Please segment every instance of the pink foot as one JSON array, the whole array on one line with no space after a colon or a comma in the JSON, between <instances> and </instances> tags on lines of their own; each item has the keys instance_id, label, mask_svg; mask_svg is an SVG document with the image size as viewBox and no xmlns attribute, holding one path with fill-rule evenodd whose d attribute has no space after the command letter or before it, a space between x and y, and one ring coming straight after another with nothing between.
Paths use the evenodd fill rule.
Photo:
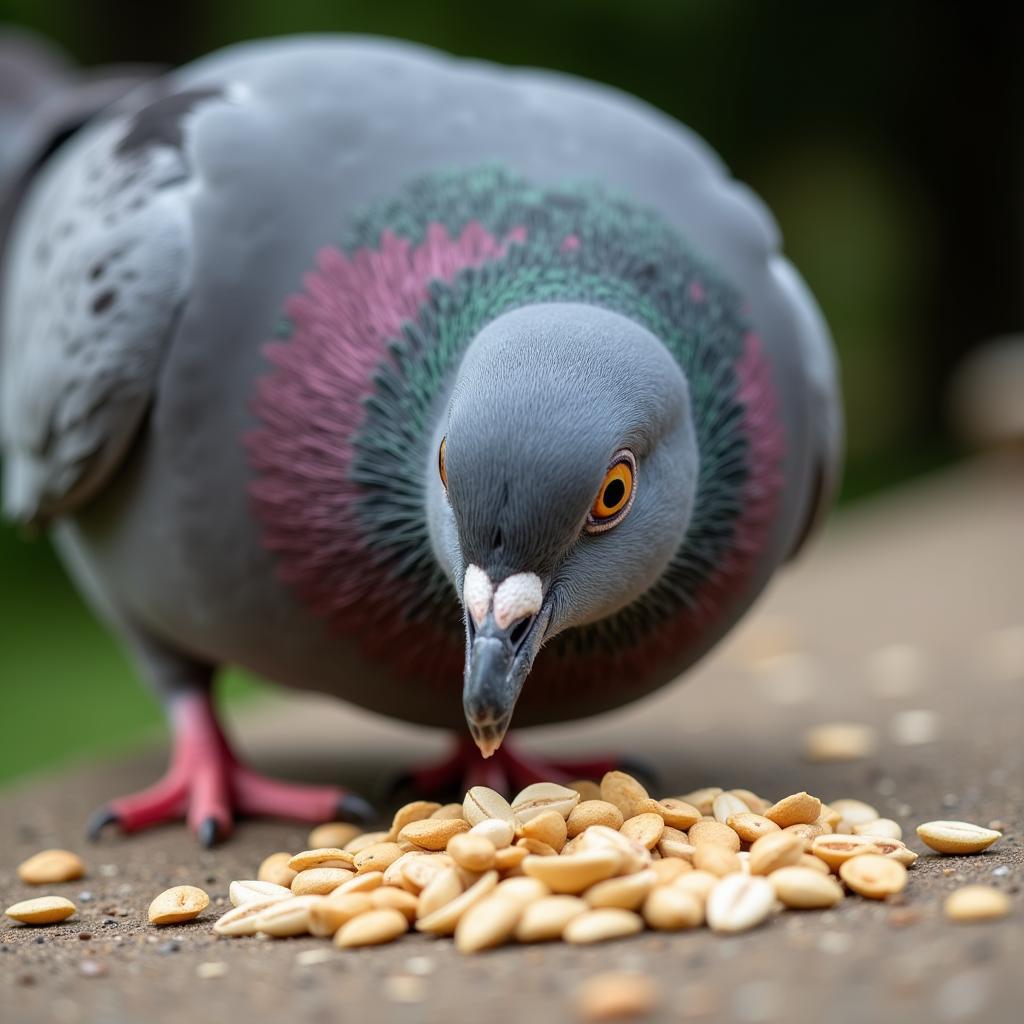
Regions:
<instances>
[{"instance_id":1,"label":"pink foot","mask_svg":"<svg viewBox=\"0 0 1024 1024\"><path fill-rule=\"evenodd\" d=\"M205 847L231 833L235 814L276 817L318 823L339 818L372 818L374 809L359 796L337 787L302 785L280 782L258 774L238 762L221 730L208 694L192 694L178 698L170 709L174 739L172 759L167 773L153 786L131 795L115 799L95 813L88 829L94 839L106 825L116 823L126 833L183 817Z\"/></svg>"},{"instance_id":2,"label":"pink foot","mask_svg":"<svg viewBox=\"0 0 1024 1024\"><path fill-rule=\"evenodd\" d=\"M463 792L476 785L483 785L509 795L535 782L541 781L568 782L580 779L599 780L608 771L622 767L621 760L612 757L575 762L561 759L552 760L519 752L507 741L488 759L484 759L470 736L460 736L455 741L452 752L436 764L413 771L408 778L417 793L434 794L445 792Z\"/></svg>"}]
</instances>

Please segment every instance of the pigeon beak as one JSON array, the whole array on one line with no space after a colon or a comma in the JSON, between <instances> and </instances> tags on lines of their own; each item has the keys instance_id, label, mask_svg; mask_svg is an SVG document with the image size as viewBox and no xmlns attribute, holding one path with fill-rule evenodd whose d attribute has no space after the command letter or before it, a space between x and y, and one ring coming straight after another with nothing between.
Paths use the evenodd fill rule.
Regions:
<instances>
[{"instance_id":1,"label":"pigeon beak","mask_svg":"<svg viewBox=\"0 0 1024 1024\"><path fill-rule=\"evenodd\" d=\"M463 707L469 729L483 757L488 759L499 748L509 727L515 705L543 640L550 613L548 607L542 607L539 613L527 616L501 629L491 613L477 627L471 616L467 616L467 655L464 679Z\"/></svg>"}]
</instances>

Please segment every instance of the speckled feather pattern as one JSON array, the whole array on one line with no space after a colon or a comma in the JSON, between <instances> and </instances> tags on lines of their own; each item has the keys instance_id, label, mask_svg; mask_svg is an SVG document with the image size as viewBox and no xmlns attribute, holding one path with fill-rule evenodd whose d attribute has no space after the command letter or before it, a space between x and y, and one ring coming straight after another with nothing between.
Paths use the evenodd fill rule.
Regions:
<instances>
[{"instance_id":1,"label":"speckled feather pattern","mask_svg":"<svg viewBox=\"0 0 1024 1024\"><path fill-rule=\"evenodd\" d=\"M662 579L643 597L610 618L556 637L537 661L533 675L545 681L531 690L543 696L565 687L598 687L626 664L634 675L698 639L727 596L743 587L772 521L784 446L770 373L758 340L743 320L741 296L692 255L681 238L641 206L588 184L544 191L495 167L428 177L356 219L340 248L323 250L301 293L288 301L289 338L266 349L274 370L263 379L253 408L262 423L246 440L257 477L251 489L267 546L276 553L281 578L335 629L358 637L365 650L446 691L457 685L463 650L458 602L430 547L423 509L423 476L432 462L427 448L440 401L470 340L486 323L511 308L538 301L586 301L631 316L663 340L689 377L702 458L695 514L686 540Z\"/></svg>"}]
</instances>

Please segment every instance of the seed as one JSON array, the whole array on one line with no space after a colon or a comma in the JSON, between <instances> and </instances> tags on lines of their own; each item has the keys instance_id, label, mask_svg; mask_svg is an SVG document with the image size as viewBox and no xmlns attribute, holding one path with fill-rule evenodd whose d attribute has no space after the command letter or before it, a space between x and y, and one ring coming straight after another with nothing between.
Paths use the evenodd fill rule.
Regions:
<instances>
[{"instance_id":1,"label":"seed","mask_svg":"<svg viewBox=\"0 0 1024 1024\"><path fill-rule=\"evenodd\" d=\"M691 805L702 815L710 815L712 811L714 798L724 791L719 787L710 787L696 790L675 799Z\"/></svg>"},{"instance_id":2,"label":"seed","mask_svg":"<svg viewBox=\"0 0 1024 1024\"><path fill-rule=\"evenodd\" d=\"M537 839L524 837L516 841L516 847L523 849L529 854L537 856L556 856L559 852L551 846Z\"/></svg>"},{"instance_id":3,"label":"seed","mask_svg":"<svg viewBox=\"0 0 1024 1024\"><path fill-rule=\"evenodd\" d=\"M763 799L751 791L744 789L734 789L727 792L733 796L744 802L748 807L750 812L762 815L769 805L770 807L770 802Z\"/></svg>"},{"instance_id":4,"label":"seed","mask_svg":"<svg viewBox=\"0 0 1024 1024\"><path fill-rule=\"evenodd\" d=\"M351 841L361 834L362 829L356 825L346 822L333 822L318 826L311 831L307 839L308 849L335 848L343 848Z\"/></svg>"},{"instance_id":5,"label":"seed","mask_svg":"<svg viewBox=\"0 0 1024 1024\"><path fill-rule=\"evenodd\" d=\"M831 873L829 866L825 861L811 854L805 853L801 856L796 866L798 866L812 870L824 876L829 876Z\"/></svg>"},{"instance_id":6,"label":"seed","mask_svg":"<svg viewBox=\"0 0 1024 1024\"><path fill-rule=\"evenodd\" d=\"M496 849L502 849L511 845L515 836L514 828L510 823L502 819L484 819L471 827L468 834L474 836L481 836L489 840Z\"/></svg>"},{"instance_id":7,"label":"seed","mask_svg":"<svg viewBox=\"0 0 1024 1024\"><path fill-rule=\"evenodd\" d=\"M771 806L764 812L764 816L775 822L782 828L796 824L810 824L816 821L821 813L821 800L804 792L800 792L786 797Z\"/></svg>"},{"instance_id":8,"label":"seed","mask_svg":"<svg viewBox=\"0 0 1024 1024\"><path fill-rule=\"evenodd\" d=\"M830 833L826 833L822 827L816 824L807 824L801 823L788 826L782 830L798 836L803 840L806 852L810 850L814 840L821 835Z\"/></svg>"},{"instance_id":9,"label":"seed","mask_svg":"<svg viewBox=\"0 0 1024 1024\"><path fill-rule=\"evenodd\" d=\"M602 1021L646 1018L655 1012L660 1001L660 994L656 982L649 976L633 972L609 972L591 977L580 984L574 997L578 1017L584 1021Z\"/></svg>"},{"instance_id":10,"label":"seed","mask_svg":"<svg viewBox=\"0 0 1024 1024\"><path fill-rule=\"evenodd\" d=\"M673 887L692 895L700 901L703 906L710 893L720 882L719 877L703 870L694 870L679 877L672 883Z\"/></svg>"},{"instance_id":11,"label":"seed","mask_svg":"<svg viewBox=\"0 0 1024 1024\"><path fill-rule=\"evenodd\" d=\"M515 936L518 941L526 943L549 941L559 939L570 921L588 910L586 902L579 897L567 895L555 895L541 898L525 907L516 927Z\"/></svg>"},{"instance_id":12,"label":"seed","mask_svg":"<svg viewBox=\"0 0 1024 1024\"><path fill-rule=\"evenodd\" d=\"M707 900L706 911L708 923L712 930L719 932L734 933L748 930L762 923L773 913L776 901L773 886L766 878L741 874L733 874L721 880L710 893Z\"/></svg>"},{"instance_id":13,"label":"seed","mask_svg":"<svg viewBox=\"0 0 1024 1024\"><path fill-rule=\"evenodd\" d=\"M591 907L616 907L633 911L640 907L656 882L656 875L652 870L648 869L630 875L607 879L591 886L584 894L585 901Z\"/></svg>"},{"instance_id":14,"label":"seed","mask_svg":"<svg viewBox=\"0 0 1024 1024\"><path fill-rule=\"evenodd\" d=\"M956 890L947 897L944 904L944 912L946 917L952 920L969 922L998 919L1007 916L1010 911L1010 901L1006 894L990 886L978 885L969 885Z\"/></svg>"},{"instance_id":15,"label":"seed","mask_svg":"<svg viewBox=\"0 0 1024 1024\"><path fill-rule=\"evenodd\" d=\"M872 837L848 835L824 835L814 840L811 852L836 871L842 863L856 856L881 854L881 849L873 842Z\"/></svg>"},{"instance_id":16,"label":"seed","mask_svg":"<svg viewBox=\"0 0 1024 1024\"><path fill-rule=\"evenodd\" d=\"M345 882L353 879L354 874L351 870L335 867L319 867L300 871L292 882L291 893L296 896L325 895L337 889Z\"/></svg>"},{"instance_id":17,"label":"seed","mask_svg":"<svg viewBox=\"0 0 1024 1024\"><path fill-rule=\"evenodd\" d=\"M484 836L466 834L454 835L447 845L447 851L457 865L471 871L482 872L493 867L496 855L496 850L493 843Z\"/></svg>"},{"instance_id":18,"label":"seed","mask_svg":"<svg viewBox=\"0 0 1024 1024\"><path fill-rule=\"evenodd\" d=\"M771 874L770 881L777 897L786 907L798 909L822 909L831 907L841 902L844 896L841 886L827 873L823 875L816 870L801 866L793 866L779 869Z\"/></svg>"},{"instance_id":19,"label":"seed","mask_svg":"<svg viewBox=\"0 0 1024 1024\"><path fill-rule=\"evenodd\" d=\"M273 883L254 880L244 880L242 881L231 881L229 889L229 899L233 907L237 907L245 903L255 901L265 902L280 899L292 898L293 894L290 889Z\"/></svg>"},{"instance_id":20,"label":"seed","mask_svg":"<svg viewBox=\"0 0 1024 1024\"><path fill-rule=\"evenodd\" d=\"M759 814L747 812L732 815L726 820L726 824L735 831L742 841L752 843L763 836L780 830L779 826L773 821Z\"/></svg>"},{"instance_id":21,"label":"seed","mask_svg":"<svg viewBox=\"0 0 1024 1024\"><path fill-rule=\"evenodd\" d=\"M882 836L902 840L902 828L898 823L890 819L879 818L869 822L853 826L853 834L865 834L873 836Z\"/></svg>"},{"instance_id":22,"label":"seed","mask_svg":"<svg viewBox=\"0 0 1024 1024\"><path fill-rule=\"evenodd\" d=\"M277 852L264 859L257 872L257 879L262 882L268 882L289 888L297 872L291 869L288 865L292 857L291 853L283 852Z\"/></svg>"},{"instance_id":23,"label":"seed","mask_svg":"<svg viewBox=\"0 0 1024 1024\"><path fill-rule=\"evenodd\" d=\"M563 856L549 857L528 856L523 862L522 867L525 874L541 881L554 893L565 894L579 894L596 883L612 876L620 868L621 858L617 851L610 849L594 849Z\"/></svg>"},{"instance_id":24,"label":"seed","mask_svg":"<svg viewBox=\"0 0 1024 1024\"><path fill-rule=\"evenodd\" d=\"M401 833L405 826L413 822L428 819L441 808L440 804L435 802L419 800L404 805L395 812L388 835L388 841L395 841Z\"/></svg>"},{"instance_id":25,"label":"seed","mask_svg":"<svg viewBox=\"0 0 1024 1024\"><path fill-rule=\"evenodd\" d=\"M492 870L487 872L467 890L429 914L420 917L416 926L419 931L437 935L453 935L458 922L464 913L477 902L489 894L496 887L498 880L497 871Z\"/></svg>"},{"instance_id":26,"label":"seed","mask_svg":"<svg viewBox=\"0 0 1024 1024\"><path fill-rule=\"evenodd\" d=\"M661 815L651 812L646 812L626 819L619 831L624 835L638 843L650 851L659 843L665 828L665 822Z\"/></svg>"},{"instance_id":27,"label":"seed","mask_svg":"<svg viewBox=\"0 0 1024 1024\"><path fill-rule=\"evenodd\" d=\"M463 893L464 887L458 871L452 867L439 870L419 894L418 917L423 918L427 917L454 900Z\"/></svg>"},{"instance_id":28,"label":"seed","mask_svg":"<svg viewBox=\"0 0 1024 1024\"><path fill-rule=\"evenodd\" d=\"M661 858L652 862L650 869L654 872L656 885L668 884L674 881L680 876L693 870L692 864L688 861L680 858Z\"/></svg>"},{"instance_id":29,"label":"seed","mask_svg":"<svg viewBox=\"0 0 1024 1024\"><path fill-rule=\"evenodd\" d=\"M471 953L501 945L512 937L525 906L520 900L495 893L484 898L469 909L460 919L455 929L455 945L460 952Z\"/></svg>"},{"instance_id":30,"label":"seed","mask_svg":"<svg viewBox=\"0 0 1024 1024\"><path fill-rule=\"evenodd\" d=\"M352 869L355 855L351 852L337 848L320 848L305 851L293 856L289 862L288 867L298 873L312 869L323 868Z\"/></svg>"},{"instance_id":31,"label":"seed","mask_svg":"<svg viewBox=\"0 0 1024 1024\"><path fill-rule=\"evenodd\" d=\"M742 870L742 864L737 853L718 843L704 843L696 847L692 862L695 869L706 871L718 877L722 877Z\"/></svg>"},{"instance_id":32,"label":"seed","mask_svg":"<svg viewBox=\"0 0 1024 1024\"><path fill-rule=\"evenodd\" d=\"M151 924L162 926L192 920L205 910L209 904L209 896L201 889L187 884L167 889L155 898L150 905L148 915Z\"/></svg>"},{"instance_id":33,"label":"seed","mask_svg":"<svg viewBox=\"0 0 1024 1024\"><path fill-rule=\"evenodd\" d=\"M325 897L313 895L305 895L286 900L276 901L270 904L258 915L253 924L257 931L277 938L282 938L307 934L309 930L309 918L312 908L325 902Z\"/></svg>"},{"instance_id":34,"label":"seed","mask_svg":"<svg viewBox=\"0 0 1024 1024\"><path fill-rule=\"evenodd\" d=\"M370 895L365 893L351 893L316 901L307 910L307 926L310 934L320 937L332 936L351 919L374 908L374 904Z\"/></svg>"},{"instance_id":35,"label":"seed","mask_svg":"<svg viewBox=\"0 0 1024 1024\"><path fill-rule=\"evenodd\" d=\"M970 854L982 852L1001 837L1002 833L970 823L955 821L931 821L918 826L916 830L919 837L932 849L944 854Z\"/></svg>"},{"instance_id":36,"label":"seed","mask_svg":"<svg viewBox=\"0 0 1024 1024\"><path fill-rule=\"evenodd\" d=\"M534 839L544 843L549 846L557 852L564 847L567 837L567 821L558 811L548 810L522 823L519 828L519 834L524 838Z\"/></svg>"},{"instance_id":37,"label":"seed","mask_svg":"<svg viewBox=\"0 0 1024 1024\"><path fill-rule=\"evenodd\" d=\"M715 819L722 823L727 823L728 819L733 816L750 812L750 807L742 800L730 793L721 793L715 797L712 803L712 813Z\"/></svg>"},{"instance_id":38,"label":"seed","mask_svg":"<svg viewBox=\"0 0 1024 1024\"><path fill-rule=\"evenodd\" d=\"M629 873L641 870L649 866L651 862L651 853L642 845L621 832L602 826L590 826L576 841L578 845L573 852L604 851L611 850L617 853L620 859L620 865L615 873Z\"/></svg>"},{"instance_id":39,"label":"seed","mask_svg":"<svg viewBox=\"0 0 1024 1024\"><path fill-rule=\"evenodd\" d=\"M81 878L85 873L85 866L80 857L73 852L61 849L49 849L37 853L20 864L17 870L19 878L28 885L39 885L65 882Z\"/></svg>"},{"instance_id":40,"label":"seed","mask_svg":"<svg viewBox=\"0 0 1024 1024\"><path fill-rule=\"evenodd\" d=\"M357 873L363 873L374 870L384 871L399 858L404 855L402 850L397 843L389 842L371 844L355 855L354 864Z\"/></svg>"},{"instance_id":41,"label":"seed","mask_svg":"<svg viewBox=\"0 0 1024 1024\"><path fill-rule=\"evenodd\" d=\"M495 892L519 901L524 905L550 895L548 887L538 880L524 876L518 876L501 881L496 888Z\"/></svg>"},{"instance_id":42,"label":"seed","mask_svg":"<svg viewBox=\"0 0 1024 1024\"><path fill-rule=\"evenodd\" d=\"M414 892L420 892L441 872L454 865L454 861L446 854L421 854L407 861L402 870L402 876Z\"/></svg>"},{"instance_id":43,"label":"seed","mask_svg":"<svg viewBox=\"0 0 1024 1024\"><path fill-rule=\"evenodd\" d=\"M602 799L616 806L626 819L644 812L646 803L650 798L648 792L642 784L629 774L619 771L610 771L603 776L600 786Z\"/></svg>"},{"instance_id":44,"label":"seed","mask_svg":"<svg viewBox=\"0 0 1024 1024\"><path fill-rule=\"evenodd\" d=\"M866 835L861 838L868 839L877 849L879 854L895 859L906 867L912 867L918 858L918 854L907 847L902 841L884 836Z\"/></svg>"},{"instance_id":45,"label":"seed","mask_svg":"<svg viewBox=\"0 0 1024 1024\"><path fill-rule=\"evenodd\" d=\"M448 803L437 808L430 816L433 819L464 818L462 803Z\"/></svg>"},{"instance_id":46,"label":"seed","mask_svg":"<svg viewBox=\"0 0 1024 1024\"><path fill-rule=\"evenodd\" d=\"M691 804L679 799L669 798L658 801L659 811L664 819L666 825L683 831L687 830L701 818L701 812Z\"/></svg>"},{"instance_id":47,"label":"seed","mask_svg":"<svg viewBox=\"0 0 1024 1024\"><path fill-rule=\"evenodd\" d=\"M837 832L842 819L841 814L829 805L822 803L822 811L816 823L827 827L833 832Z\"/></svg>"},{"instance_id":48,"label":"seed","mask_svg":"<svg viewBox=\"0 0 1024 1024\"><path fill-rule=\"evenodd\" d=\"M654 889L647 897L643 905L643 917L650 928L662 931L675 931L698 927L703 923L704 917L703 899L676 886L665 886Z\"/></svg>"},{"instance_id":49,"label":"seed","mask_svg":"<svg viewBox=\"0 0 1024 1024\"><path fill-rule=\"evenodd\" d=\"M797 864L804 853L804 841L797 835L783 831L769 833L755 841L750 848L749 864L752 875L767 875L783 867Z\"/></svg>"},{"instance_id":50,"label":"seed","mask_svg":"<svg viewBox=\"0 0 1024 1024\"><path fill-rule=\"evenodd\" d=\"M877 734L875 729L864 724L840 722L823 724L807 730L804 737L804 755L807 760L814 762L842 762L869 758L877 749Z\"/></svg>"},{"instance_id":51,"label":"seed","mask_svg":"<svg viewBox=\"0 0 1024 1024\"><path fill-rule=\"evenodd\" d=\"M352 919L340 928L335 937L335 944L343 948L351 948L388 943L403 935L408 929L409 922L404 914L395 909L385 908L368 911Z\"/></svg>"},{"instance_id":52,"label":"seed","mask_svg":"<svg viewBox=\"0 0 1024 1024\"><path fill-rule=\"evenodd\" d=\"M871 805L857 799L842 798L830 802L829 806L832 811L840 815L840 822L832 825L837 833L851 833L856 825L879 819L878 811Z\"/></svg>"},{"instance_id":53,"label":"seed","mask_svg":"<svg viewBox=\"0 0 1024 1024\"><path fill-rule=\"evenodd\" d=\"M568 783L568 788L575 789L580 795L580 802L600 799L600 787L598 783L589 779L581 779Z\"/></svg>"},{"instance_id":54,"label":"seed","mask_svg":"<svg viewBox=\"0 0 1024 1024\"><path fill-rule=\"evenodd\" d=\"M216 934L231 937L247 936L256 934L256 922L264 910L280 900L271 898L259 900L251 900L239 904L225 914L214 924L213 929Z\"/></svg>"},{"instance_id":55,"label":"seed","mask_svg":"<svg viewBox=\"0 0 1024 1024\"><path fill-rule=\"evenodd\" d=\"M853 858L842 863L839 868L839 875L850 888L862 896L873 899L882 899L902 891L907 882L907 869L901 864L892 858L874 854L867 854Z\"/></svg>"},{"instance_id":56,"label":"seed","mask_svg":"<svg viewBox=\"0 0 1024 1024\"><path fill-rule=\"evenodd\" d=\"M601 908L589 910L571 919L563 931L563 939L567 942L575 944L590 944L633 935L643 930L643 919L634 912L617 908Z\"/></svg>"},{"instance_id":57,"label":"seed","mask_svg":"<svg viewBox=\"0 0 1024 1024\"><path fill-rule=\"evenodd\" d=\"M594 825L603 825L616 830L622 827L624 819L622 813L616 805L602 799L582 800L572 811L567 820L567 834L571 839L582 833L588 828Z\"/></svg>"},{"instance_id":58,"label":"seed","mask_svg":"<svg viewBox=\"0 0 1024 1024\"><path fill-rule=\"evenodd\" d=\"M383 872L377 871L367 871L362 874L356 875L345 880L332 891L331 895L340 895L351 893L369 892L383 885Z\"/></svg>"},{"instance_id":59,"label":"seed","mask_svg":"<svg viewBox=\"0 0 1024 1024\"><path fill-rule=\"evenodd\" d=\"M399 839L405 839L422 849L433 851L443 851L453 836L469 830L470 824L464 819L428 819L411 822L404 827L399 835Z\"/></svg>"},{"instance_id":60,"label":"seed","mask_svg":"<svg viewBox=\"0 0 1024 1024\"><path fill-rule=\"evenodd\" d=\"M354 855L369 846L381 842L389 841L389 833L384 831L377 831L373 832L365 832L358 835L347 843L343 848L346 853Z\"/></svg>"},{"instance_id":61,"label":"seed","mask_svg":"<svg viewBox=\"0 0 1024 1024\"><path fill-rule=\"evenodd\" d=\"M405 890L395 887L382 886L367 894L355 894L360 896L367 895L375 909L394 909L404 914L410 923L415 922L418 909L418 898Z\"/></svg>"},{"instance_id":62,"label":"seed","mask_svg":"<svg viewBox=\"0 0 1024 1024\"><path fill-rule=\"evenodd\" d=\"M487 819L498 819L504 821L514 828L515 822L512 808L508 801L495 790L481 786L477 786L470 789L466 795L463 806L463 816L471 825L475 825Z\"/></svg>"},{"instance_id":63,"label":"seed","mask_svg":"<svg viewBox=\"0 0 1024 1024\"><path fill-rule=\"evenodd\" d=\"M683 859L687 861L691 860L696 848L690 842L687 834L666 824L658 844L657 849L662 858Z\"/></svg>"},{"instance_id":64,"label":"seed","mask_svg":"<svg viewBox=\"0 0 1024 1024\"><path fill-rule=\"evenodd\" d=\"M736 832L728 826L717 821L704 819L694 824L690 829L688 833L689 842L695 847L703 843L717 843L737 852L740 848L740 839Z\"/></svg>"},{"instance_id":65,"label":"seed","mask_svg":"<svg viewBox=\"0 0 1024 1024\"><path fill-rule=\"evenodd\" d=\"M73 915L76 911L75 905L70 901L62 897L47 896L34 898L16 903L6 909L5 913L8 917L26 924L35 925L42 925L60 922Z\"/></svg>"},{"instance_id":66,"label":"seed","mask_svg":"<svg viewBox=\"0 0 1024 1024\"><path fill-rule=\"evenodd\" d=\"M527 850L521 847L511 846L497 851L495 857L495 868L503 872L513 871L519 868L525 858L529 855Z\"/></svg>"},{"instance_id":67,"label":"seed","mask_svg":"<svg viewBox=\"0 0 1024 1024\"><path fill-rule=\"evenodd\" d=\"M579 792L554 783L535 783L522 790L514 799L511 805L517 824L520 825L546 811L556 810L563 818L567 818L580 799Z\"/></svg>"}]
</instances>

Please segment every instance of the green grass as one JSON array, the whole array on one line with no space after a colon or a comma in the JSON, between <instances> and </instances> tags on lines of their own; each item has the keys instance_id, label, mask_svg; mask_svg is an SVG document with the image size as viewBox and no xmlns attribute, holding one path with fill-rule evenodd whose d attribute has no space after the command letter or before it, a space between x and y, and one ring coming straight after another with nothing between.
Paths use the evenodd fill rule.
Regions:
<instances>
[{"instance_id":1,"label":"green grass","mask_svg":"<svg viewBox=\"0 0 1024 1024\"><path fill-rule=\"evenodd\" d=\"M104 755L129 749L161 735L163 716L159 705L109 633L92 616L65 575L46 541L25 544L13 530L0 528L0 696L4 726L0 749L0 783L88 755ZM263 686L230 672L219 687L225 700L236 701L252 698Z\"/></svg>"}]
</instances>

